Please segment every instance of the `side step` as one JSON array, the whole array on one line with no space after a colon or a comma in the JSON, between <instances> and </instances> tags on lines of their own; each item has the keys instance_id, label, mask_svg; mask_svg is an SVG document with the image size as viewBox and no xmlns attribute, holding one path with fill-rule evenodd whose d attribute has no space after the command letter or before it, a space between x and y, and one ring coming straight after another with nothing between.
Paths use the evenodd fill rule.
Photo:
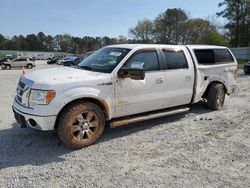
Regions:
<instances>
[{"instance_id":1,"label":"side step","mask_svg":"<svg viewBox=\"0 0 250 188\"><path fill-rule=\"evenodd\" d=\"M113 120L109 124L111 128L113 128L125 125L142 121L148 120L165 116L173 115L175 114L182 113L186 112L190 110L191 109L187 107L185 107L180 108L172 108L170 109L157 111L145 113L137 115L130 116Z\"/></svg>"}]
</instances>

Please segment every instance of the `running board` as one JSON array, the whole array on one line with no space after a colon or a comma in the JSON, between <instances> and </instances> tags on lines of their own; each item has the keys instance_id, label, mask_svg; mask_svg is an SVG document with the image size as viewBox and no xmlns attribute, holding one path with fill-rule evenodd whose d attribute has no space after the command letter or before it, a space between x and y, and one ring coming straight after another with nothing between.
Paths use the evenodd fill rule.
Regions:
<instances>
[{"instance_id":1,"label":"running board","mask_svg":"<svg viewBox=\"0 0 250 188\"><path fill-rule=\"evenodd\" d=\"M190 110L190 108L184 107L186 108L182 108L168 109L163 111L163 110L155 112L145 113L137 115L130 116L123 118L117 119L110 122L109 126L112 128L113 128L125 125L142 121L148 120L165 116L173 115L175 114L182 113L186 112Z\"/></svg>"}]
</instances>

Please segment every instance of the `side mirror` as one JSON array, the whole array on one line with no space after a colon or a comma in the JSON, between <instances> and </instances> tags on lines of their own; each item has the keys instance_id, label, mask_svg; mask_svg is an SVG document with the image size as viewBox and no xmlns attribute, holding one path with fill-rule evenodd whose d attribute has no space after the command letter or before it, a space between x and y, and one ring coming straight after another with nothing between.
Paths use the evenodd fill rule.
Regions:
<instances>
[{"instance_id":1,"label":"side mirror","mask_svg":"<svg viewBox=\"0 0 250 188\"><path fill-rule=\"evenodd\" d=\"M134 69L123 67L118 71L118 77L121 78L130 78L134 80L144 80L145 76L145 71L142 69L138 69L134 68Z\"/></svg>"}]
</instances>

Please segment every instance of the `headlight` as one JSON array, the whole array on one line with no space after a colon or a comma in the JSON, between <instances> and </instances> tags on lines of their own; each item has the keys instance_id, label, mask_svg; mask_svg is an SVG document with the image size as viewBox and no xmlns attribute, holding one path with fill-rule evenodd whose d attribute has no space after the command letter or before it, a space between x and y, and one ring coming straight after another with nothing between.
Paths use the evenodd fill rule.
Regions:
<instances>
[{"instance_id":1,"label":"headlight","mask_svg":"<svg viewBox=\"0 0 250 188\"><path fill-rule=\"evenodd\" d=\"M36 90L32 90L31 88L29 99L29 107L33 107L37 105L48 105L52 100L55 96L55 91L48 91Z\"/></svg>"}]
</instances>

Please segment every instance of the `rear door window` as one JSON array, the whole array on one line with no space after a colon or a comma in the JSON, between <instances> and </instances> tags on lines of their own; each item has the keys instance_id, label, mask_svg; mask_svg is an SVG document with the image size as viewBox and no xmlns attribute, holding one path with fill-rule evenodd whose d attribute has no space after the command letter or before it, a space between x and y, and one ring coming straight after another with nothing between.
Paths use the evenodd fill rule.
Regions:
<instances>
[{"instance_id":1,"label":"rear door window","mask_svg":"<svg viewBox=\"0 0 250 188\"><path fill-rule=\"evenodd\" d=\"M167 65L167 69L183 69L188 68L188 64L185 56L183 51L177 51L167 50L163 50L163 52L165 56Z\"/></svg>"}]
</instances>

